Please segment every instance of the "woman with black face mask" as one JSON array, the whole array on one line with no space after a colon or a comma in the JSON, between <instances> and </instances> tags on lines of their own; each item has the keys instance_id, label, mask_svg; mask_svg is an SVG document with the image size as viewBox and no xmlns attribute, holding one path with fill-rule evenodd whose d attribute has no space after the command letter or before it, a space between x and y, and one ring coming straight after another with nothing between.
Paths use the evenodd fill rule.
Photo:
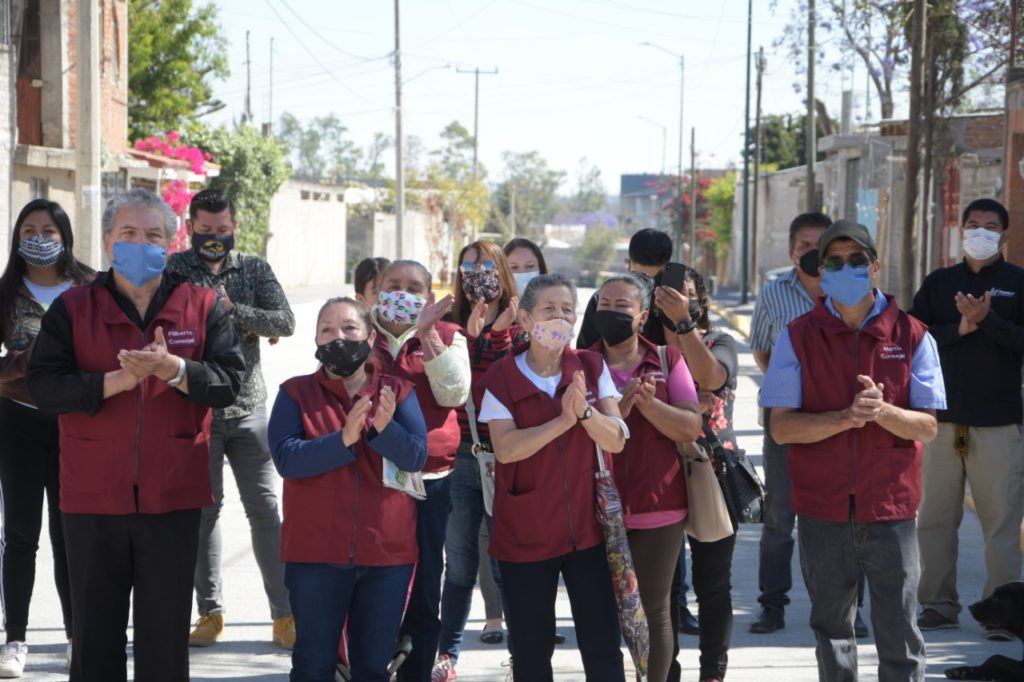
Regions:
<instances>
[{"instance_id":1,"label":"woman with black face mask","mask_svg":"<svg viewBox=\"0 0 1024 682\"><path fill-rule=\"evenodd\" d=\"M378 373L368 361L375 335L367 309L351 298L332 298L323 305L317 318L316 357L323 365L313 374L295 377L282 384L269 421L268 438L275 465L284 479L284 515L281 544L287 585L297 633L292 658L292 679L334 679L343 627L348 623L348 656L352 679L385 682L417 557L415 498L394 487L406 472L420 471L427 460L426 426L411 382Z\"/></svg>"},{"instance_id":2,"label":"woman with black face mask","mask_svg":"<svg viewBox=\"0 0 1024 682\"><path fill-rule=\"evenodd\" d=\"M622 396L618 406L632 434L622 454L613 459L613 475L622 499L625 522L636 571L641 600L648 619L651 639L648 679L652 682L665 682L674 653L670 590L683 537L687 505L684 475L675 443L694 440L700 429L696 389L685 361L675 347L660 349L638 333L647 319L651 297L651 281L632 272L607 279L599 291L594 322L602 340L591 349L603 353L612 377Z\"/></svg>"}]
</instances>

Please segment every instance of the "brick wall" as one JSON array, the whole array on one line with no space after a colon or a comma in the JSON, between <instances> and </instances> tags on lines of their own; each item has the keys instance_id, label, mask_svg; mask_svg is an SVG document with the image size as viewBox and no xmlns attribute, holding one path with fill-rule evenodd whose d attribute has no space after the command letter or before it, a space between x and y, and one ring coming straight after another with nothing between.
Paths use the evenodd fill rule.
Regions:
<instances>
[{"instance_id":1,"label":"brick wall","mask_svg":"<svg viewBox=\"0 0 1024 682\"><path fill-rule=\"evenodd\" d=\"M1002 114L995 114L986 116L972 117L965 122L963 145L969 150L999 148L1004 145L1004 127L1005 119Z\"/></svg>"},{"instance_id":2,"label":"brick wall","mask_svg":"<svg viewBox=\"0 0 1024 682\"><path fill-rule=\"evenodd\" d=\"M101 137L109 154L122 153L127 147L127 89L128 67L127 0L99 0L101 9L100 13L101 35L100 83L101 93L100 113L101 117ZM70 75L68 89L69 123L71 146L76 146L76 134L77 78L75 70L77 63L77 40L78 4L87 0L72 0L69 15L68 42L69 63L72 68Z\"/></svg>"}]
</instances>

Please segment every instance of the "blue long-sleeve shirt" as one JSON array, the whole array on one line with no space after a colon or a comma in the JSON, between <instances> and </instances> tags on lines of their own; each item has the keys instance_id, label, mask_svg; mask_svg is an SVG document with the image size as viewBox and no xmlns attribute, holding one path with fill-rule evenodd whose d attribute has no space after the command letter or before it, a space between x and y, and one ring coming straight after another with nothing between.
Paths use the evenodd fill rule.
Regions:
<instances>
[{"instance_id":1,"label":"blue long-sleeve shirt","mask_svg":"<svg viewBox=\"0 0 1024 682\"><path fill-rule=\"evenodd\" d=\"M284 390L278 392L268 425L268 440L273 460L281 476L285 478L300 478L319 475L353 463L356 458L355 448L344 445L340 431L311 439L305 438L299 406ZM366 436L366 445L404 471L420 471L427 461L426 425L415 393L411 392L397 407L391 421L380 433L373 427Z\"/></svg>"}]
</instances>

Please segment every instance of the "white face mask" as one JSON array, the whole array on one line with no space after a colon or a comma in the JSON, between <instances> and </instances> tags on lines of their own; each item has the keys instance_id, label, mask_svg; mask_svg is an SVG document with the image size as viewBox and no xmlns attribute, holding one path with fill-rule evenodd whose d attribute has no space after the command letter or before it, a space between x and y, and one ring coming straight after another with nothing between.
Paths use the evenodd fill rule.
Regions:
<instances>
[{"instance_id":1,"label":"white face mask","mask_svg":"<svg viewBox=\"0 0 1024 682\"><path fill-rule=\"evenodd\" d=\"M976 260L986 260L993 257L998 253L1001 233L981 227L964 231L964 236L962 242L963 248L967 255Z\"/></svg>"},{"instance_id":2,"label":"white face mask","mask_svg":"<svg viewBox=\"0 0 1024 682\"><path fill-rule=\"evenodd\" d=\"M529 282L541 273L538 271L532 271L528 272L516 272L512 273L520 296L523 294Z\"/></svg>"}]
</instances>

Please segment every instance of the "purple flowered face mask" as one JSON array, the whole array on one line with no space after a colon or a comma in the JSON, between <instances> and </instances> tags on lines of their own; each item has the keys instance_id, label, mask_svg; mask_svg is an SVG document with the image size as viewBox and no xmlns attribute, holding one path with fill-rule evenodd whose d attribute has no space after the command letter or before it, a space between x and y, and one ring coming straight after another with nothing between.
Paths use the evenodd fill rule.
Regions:
<instances>
[{"instance_id":1,"label":"purple flowered face mask","mask_svg":"<svg viewBox=\"0 0 1024 682\"><path fill-rule=\"evenodd\" d=\"M535 321L531 334L531 338L542 346L551 350L560 350L570 343L574 335L574 326L565 319L552 319L543 321Z\"/></svg>"},{"instance_id":2,"label":"purple flowered face mask","mask_svg":"<svg viewBox=\"0 0 1024 682\"><path fill-rule=\"evenodd\" d=\"M403 326L415 325L421 312L428 300L421 296L400 290L379 293L376 309L379 318L383 321Z\"/></svg>"}]
</instances>

